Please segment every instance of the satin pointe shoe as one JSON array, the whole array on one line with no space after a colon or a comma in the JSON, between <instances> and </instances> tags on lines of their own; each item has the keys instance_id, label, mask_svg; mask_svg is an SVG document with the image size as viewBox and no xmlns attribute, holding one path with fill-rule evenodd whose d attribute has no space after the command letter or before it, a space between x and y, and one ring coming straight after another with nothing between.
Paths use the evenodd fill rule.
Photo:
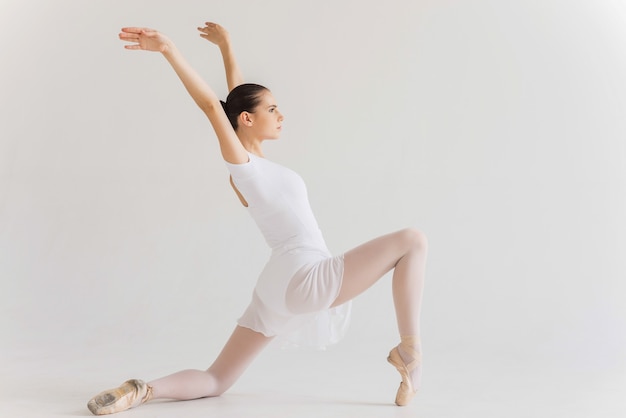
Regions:
<instances>
[{"instance_id":1,"label":"satin pointe shoe","mask_svg":"<svg viewBox=\"0 0 626 418\"><path fill-rule=\"evenodd\" d=\"M390 352L387 361L395 367L400 374L402 379L396 396L395 403L399 406L407 406L418 391L415 389L411 377L411 372L421 364L421 354L411 347L402 346L403 351L411 354L413 359L410 363L405 364L398 350L398 347L393 348Z\"/></svg>"},{"instance_id":2,"label":"satin pointe shoe","mask_svg":"<svg viewBox=\"0 0 626 418\"><path fill-rule=\"evenodd\" d=\"M107 390L100 393L92 398L87 405L90 411L95 415L102 415L120 412L140 405L149 401L152 397L152 387L148 385L143 381L138 379L132 379L125 382L117 388Z\"/></svg>"}]
</instances>

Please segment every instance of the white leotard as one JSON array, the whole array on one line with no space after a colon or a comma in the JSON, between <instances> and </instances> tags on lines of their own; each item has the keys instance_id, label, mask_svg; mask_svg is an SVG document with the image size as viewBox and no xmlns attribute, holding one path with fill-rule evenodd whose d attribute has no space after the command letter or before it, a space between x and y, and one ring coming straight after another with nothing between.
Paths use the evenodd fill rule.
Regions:
<instances>
[{"instance_id":1,"label":"white leotard","mask_svg":"<svg viewBox=\"0 0 626 418\"><path fill-rule=\"evenodd\" d=\"M250 153L249 162L242 164L226 163L236 187L248 204L248 210L272 251L271 256L257 281L250 304L243 315L238 321L239 325L249 328L268 336L283 336L286 340L298 345L315 346L321 347L338 341L344 334L349 321L350 303L330 309L340 290L343 276L343 255L333 257L328 250L309 203L306 187L301 177L292 170Z\"/></svg>"}]
</instances>

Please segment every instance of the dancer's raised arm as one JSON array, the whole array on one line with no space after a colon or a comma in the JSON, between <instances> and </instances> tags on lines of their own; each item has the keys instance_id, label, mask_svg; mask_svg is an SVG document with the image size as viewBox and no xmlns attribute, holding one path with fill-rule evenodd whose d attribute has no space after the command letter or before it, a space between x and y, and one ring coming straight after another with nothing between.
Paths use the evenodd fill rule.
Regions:
<instances>
[{"instance_id":1,"label":"dancer's raised arm","mask_svg":"<svg viewBox=\"0 0 626 418\"><path fill-rule=\"evenodd\" d=\"M119 35L120 39L133 43L125 46L126 49L160 52L170 64L195 102L207 116L218 138L222 155L225 161L236 164L245 163L249 158L246 150L241 143L227 117L217 96L209 86L190 65L182 55L173 42L166 36L153 29L133 27L126 27Z\"/></svg>"},{"instance_id":2,"label":"dancer's raised arm","mask_svg":"<svg viewBox=\"0 0 626 418\"><path fill-rule=\"evenodd\" d=\"M206 39L219 47L223 59L229 92L239 85L245 83L240 69L236 60L230 39L229 33L221 25L211 22L206 22L204 27L198 27L198 29L202 38Z\"/></svg>"}]
</instances>

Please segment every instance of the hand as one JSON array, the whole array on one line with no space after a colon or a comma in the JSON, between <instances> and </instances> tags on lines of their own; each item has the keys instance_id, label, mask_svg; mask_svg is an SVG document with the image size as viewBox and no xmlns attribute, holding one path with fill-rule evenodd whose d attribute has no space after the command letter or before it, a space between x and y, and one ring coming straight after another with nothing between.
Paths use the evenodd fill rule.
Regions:
<instances>
[{"instance_id":1,"label":"hand","mask_svg":"<svg viewBox=\"0 0 626 418\"><path fill-rule=\"evenodd\" d=\"M124 48L134 50L141 50L161 52L164 53L171 47L172 43L166 36L153 29L132 27L121 28L122 32L119 35L120 40L134 43L129 45L124 45Z\"/></svg>"},{"instance_id":2,"label":"hand","mask_svg":"<svg viewBox=\"0 0 626 418\"><path fill-rule=\"evenodd\" d=\"M223 27L218 24L211 22L206 22L204 27L198 27L197 29L201 32L200 35L203 38L219 46L226 44L230 41L229 34Z\"/></svg>"}]
</instances>

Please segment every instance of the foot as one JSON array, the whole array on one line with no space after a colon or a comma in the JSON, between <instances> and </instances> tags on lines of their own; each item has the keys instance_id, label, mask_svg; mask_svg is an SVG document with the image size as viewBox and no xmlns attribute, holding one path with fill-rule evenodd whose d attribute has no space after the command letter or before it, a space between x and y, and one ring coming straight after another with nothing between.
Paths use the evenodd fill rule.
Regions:
<instances>
[{"instance_id":1,"label":"foot","mask_svg":"<svg viewBox=\"0 0 626 418\"><path fill-rule=\"evenodd\" d=\"M152 387L147 385L143 380L133 379L125 382L120 386L116 388L104 391L92 398L87 405L90 411L95 415L101 415L110 414L123 411L140 405L148 401L152 398Z\"/></svg>"},{"instance_id":2,"label":"foot","mask_svg":"<svg viewBox=\"0 0 626 418\"><path fill-rule=\"evenodd\" d=\"M387 360L397 369L400 374L402 379L396 396L395 403L399 406L404 406L410 403L417 391L421 382L421 353L415 347L415 345L409 345L402 342L400 345L392 349Z\"/></svg>"}]
</instances>

